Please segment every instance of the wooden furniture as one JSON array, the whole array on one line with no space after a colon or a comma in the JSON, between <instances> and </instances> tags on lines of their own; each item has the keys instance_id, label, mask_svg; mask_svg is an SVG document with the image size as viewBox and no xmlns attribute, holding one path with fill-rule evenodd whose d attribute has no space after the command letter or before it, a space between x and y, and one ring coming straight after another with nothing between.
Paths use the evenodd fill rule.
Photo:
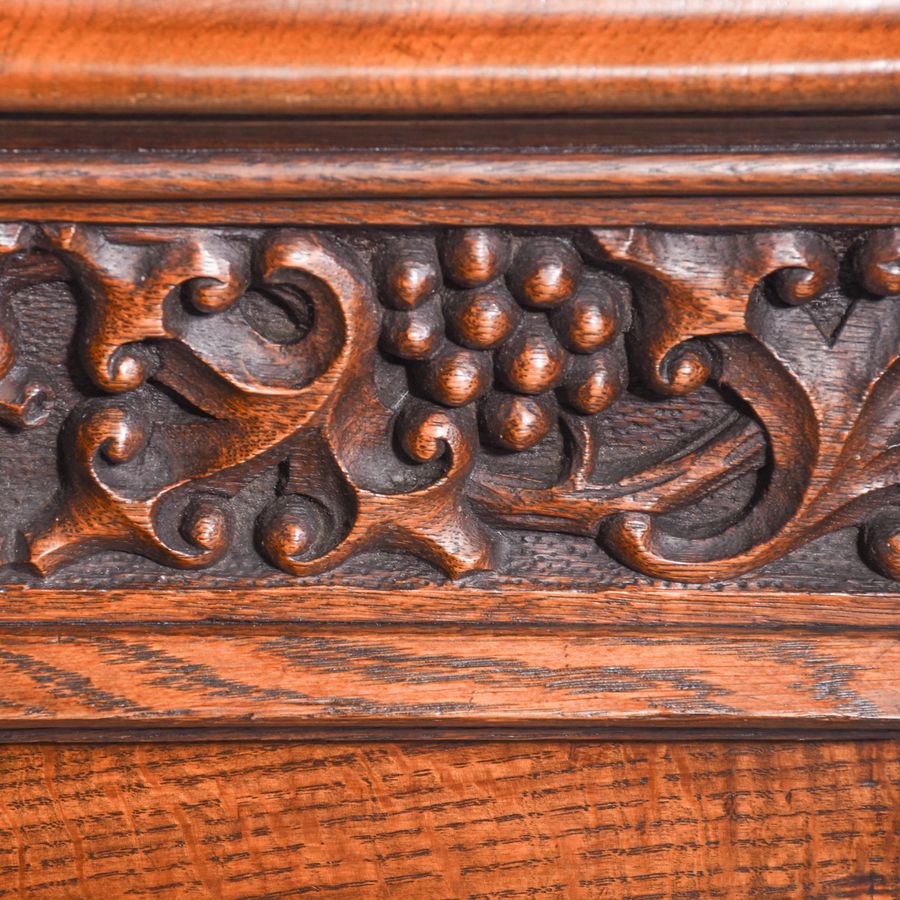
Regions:
<instances>
[{"instance_id":1,"label":"wooden furniture","mask_svg":"<svg viewBox=\"0 0 900 900\"><path fill-rule=\"evenodd\" d=\"M8 1L0 23L0 897L286 897L318 892L347 897L895 897L900 895L900 648L900 6L894 3L641 3L380 0L376 3Z\"/></svg>"}]
</instances>

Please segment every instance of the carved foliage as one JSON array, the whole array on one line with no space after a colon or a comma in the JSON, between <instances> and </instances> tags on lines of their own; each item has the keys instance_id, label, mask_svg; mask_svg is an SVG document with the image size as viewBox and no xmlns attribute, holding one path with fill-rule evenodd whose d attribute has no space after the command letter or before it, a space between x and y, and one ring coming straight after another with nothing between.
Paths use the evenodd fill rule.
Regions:
<instances>
[{"instance_id":1,"label":"carved foliage","mask_svg":"<svg viewBox=\"0 0 900 900\"><path fill-rule=\"evenodd\" d=\"M900 230L876 230L845 243L804 231L697 234L641 229L593 230L575 241L564 235L513 235L487 229L381 236L374 247L311 231L2 226L0 262L39 250L61 262L81 302L80 365L97 389L69 413L61 439L64 482L58 498L36 522L24 523L25 562L45 574L96 550L134 551L176 568L208 565L225 555L233 536L231 498L262 471L282 466L280 488L256 519L256 548L273 566L297 576L323 571L366 549L414 552L454 577L501 564L499 527L560 531L595 537L624 563L648 575L691 582L716 580L754 569L829 531L860 525L865 557L889 578L900 575L898 476L900 312ZM734 410L671 444L649 442L624 463L606 465L606 442L620 403L642 393L677 398L689 410L693 395L714 388ZM0 280L0 421L17 428L42 424L51 392L17 357L17 329L7 297L15 284ZM756 485L740 506L724 508L718 521L690 510L747 478ZM843 303L844 317L830 333L816 317L828 298ZM157 413L160 396L176 396L183 414L168 418ZM557 476L536 475L556 453Z\"/></svg>"},{"instance_id":2,"label":"carved foliage","mask_svg":"<svg viewBox=\"0 0 900 900\"><path fill-rule=\"evenodd\" d=\"M856 251L863 284L872 296L858 297L830 341L801 307L835 283L838 262L830 246L821 237L800 232L753 235L697 235L594 231L590 241L599 254L637 270L654 288L636 295L641 312L636 318L634 355L651 384L659 390L688 393L710 378L739 394L761 421L768 439L771 469L754 504L735 523L701 539L665 529L647 512L626 512L604 522L604 541L626 563L651 575L687 581L705 581L751 570L828 531L865 521L866 516L896 501L900 456L892 441L900 426L897 403L900 318L896 305L878 300L898 286L888 276L900 250L897 232L870 234ZM886 538L868 542L869 557L884 572L898 565Z\"/></svg>"},{"instance_id":3,"label":"carved foliage","mask_svg":"<svg viewBox=\"0 0 900 900\"><path fill-rule=\"evenodd\" d=\"M4 264L10 256L26 251L31 242L31 230L28 226L13 224L0 224L0 422L19 429L35 427L46 421L52 393L40 374L33 372L19 361L17 353L17 325L5 299L13 285L4 272Z\"/></svg>"}]
</instances>

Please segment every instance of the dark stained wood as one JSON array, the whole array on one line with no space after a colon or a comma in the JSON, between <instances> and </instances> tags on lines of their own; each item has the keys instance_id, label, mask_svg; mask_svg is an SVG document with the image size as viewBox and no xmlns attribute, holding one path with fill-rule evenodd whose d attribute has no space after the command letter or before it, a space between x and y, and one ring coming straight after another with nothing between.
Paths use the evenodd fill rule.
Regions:
<instances>
[{"instance_id":1,"label":"dark stained wood","mask_svg":"<svg viewBox=\"0 0 900 900\"><path fill-rule=\"evenodd\" d=\"M892 0L678 2L398 0L325 4L319 0L11 0L0 7L0 897L345 897L898 898L900 888L900 217L900 5Z\"/></svg>"},{"instance_id":2,"label":"dark stained wood","mask_svg":"<svg viewBox=\"0 0 900 900\"><path fill-rule=\"evenodd\" d=\"M360 202L361 198L542 197L550 198L651 195L810 195L897 194L898 184L898 116L861 116L660 118L560 119L550 127L530 119L488 120L437 120L416 125L406 121L254 120L239 124L226 120L177 121L167 120L38 120L0 119L0 184L5 202L64 200L75 202L293 200L326 197Z\"/></svg>"},{"instance_id":3,"label":"dark stained wood","mask_svg":"<svg viewBox=\"0 0 900 900\"><path fill-rule=\"evenodd\" d=\"M163 163L165 151L179 154L175 164L188 165L186 150L203 154L239 151L251 154L265 150L286 160L293 153L349 151L423 154L439 151L555 152L674 155L703 153L736 154L832 154L837 151L869 153L895 151L900 147L899 112L837 112L829 114L781 114L770 112L744 115L707 111L702 116L687 114L572 116L554 114L551 119L530 116L397 118L369 117L270 117L197 115L174 117L129 115L81 117L70 115L32 117L0 114L0 151L86 156L89 151L110 155L142 153Z\"/></svg>"},{"instance_id":4,"label":"dark stained wood","mask_svg":"<svg viewBox=\"0 0 900 900\"><path fill-rule=\"evenodd\" d=\"M323 894L340 897L667 897L892 898L900 889L900 763L894 741L842 743L652 743L298 744L79 746L5 746L0 751L0 896L62 898L123 896L248 898Z\"/></svg>"},{"instance_id":5,"label":"dark stained wood","mask_svg":"<svg viewBox=\"0 0 900 900\"><path fill-rule=\"evenodd\" d=\"M900 334L892 298L899 292L900 228L830 231L802 229L686 232L639 228L515 232L494 228L393 232L252 231L9 223L1 233L12 293L67 280L81 319L71 337L73 307L58 308L56 378L34 354L30 302L6 306L0 418L21 433L10 439L10 473L20 464L41 493L48 477L34 470L33 442L59 434L60 489L30 516L9 509L5 562L47 577L104 550L137 554L176 569L205 569L223 561L252 584L274 570L294 576L320 575L368 552L411 554L452 579L498 570L533 578L523 556L511 567L508 530L573 535L595 541L630 570L657 579L693 584L737 579L841 529L860 529L859 556L888 583L897 576L897 380ZM277 476L277 483L248 505L245 494L260 478Z\"/></svg>"},{"instance_id":6,"label":"dark stained wood","mask_svg":"<svg viewBox=\"0 0 900 900\"><path fill-rule=\"evenodd\" d=\"M722 228L821 226L893 226L900 218L900 196L795 195L785 194L772 196L554 197L516 197L353 200L332 199L285 201L160 201L136 203L103 201L6 202L0 197L0 218L7 221L69 221L73 222L165 225L300 226L483 226L556 227L560 226L617 227L634 222L665 227Z\"/></svg>"},{"instance_id":7,"label":"dark stained wood","mask_svg":"<svg viewBox=\"0 0 900 900\"><path fill-rule=\"evenodd\" d=\"M120 4L105 0L59 0L49 3L9 0L0 13L4 60L0 88L4 111L151 112L265 114L423 114L650 111L873 109L897 106L899 16L895 4L847 0L774 6L761 0L673 4L570 1L548 4L533 0L494 0L489 4L475 2L384 0L375 4L279 3L274 0L235 0Z\"/></svg>"},{"instance_id":8,"label":"dark stained wood","mask_svg":"<svg viewBox=\"0 0 900 900\"><path fill-rule=\"evenodd\" d=\"M0 215L8 219L141 222L329 225L402 224L621 225L635 222L698 227L793 225L797 223L894 224L900 216L896 189L899 123L896 115L748 116L553 119L552 125L536 119L351 120L101 119L0 119Z\"/></svg>"},{"instance_id":9,"label":"dark stained wood","mask_svg":"<svg viewBox=\"0 0 900 900\"><path fill-rule=\"evenodd\" d=\"M5 558L0 648L5 729L280 728L331 729L644 727L758 729L897 728L897 479L897 229L665 230L643 228L351 230L99 227L21 222L5 225L4 450L0 465L10 499L1 511Z\"/></svg>"}]
</instances>

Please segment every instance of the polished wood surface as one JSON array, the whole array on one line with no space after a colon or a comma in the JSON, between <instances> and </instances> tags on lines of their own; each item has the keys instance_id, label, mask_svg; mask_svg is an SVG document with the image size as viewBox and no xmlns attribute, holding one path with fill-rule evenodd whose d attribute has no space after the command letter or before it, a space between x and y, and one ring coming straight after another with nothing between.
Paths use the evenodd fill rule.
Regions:
<instances>
[{"instance_id":1,"label":"polished wood surface","mask_svg":"<svg viewBox=\"0 0 900 900\"><path fill-rule=\"evenodd\" d=\"M621 226L624 220L667 227L718 228L771 227L805 225L834 225L835 221L857 226L894 225L900 220L900 196L890 194L866 197L838 195L772 195L763 196L663 197L518 197L350 200L328 198L294 201L126 201L0 201L0 215L4 220L67 221L98 223L192 225L226 224L237 226L289 225L361 226L495 226L499 220L506 225L524 227L562 222L589 227Z\"/></svg>"},{"instance_id":2,"label":"polished wood surface","mask_svg":"<svg viewBox=\"0 0 900 900\"><path fill-rule=\"evenodd\" d=\"M634 117L559 119L551 126L530 120L436 119L420 125L403 120L251 120L247 122L131 119L68 120L0 119L0 191L4 201L135 202L232 201L249 198L267 202L321 198L356 200L398 197L417 198L593 197L790 195L900 195L900 116L886 114L852 116L660 117L651 121Z\"/></svg>"},{"instance_id":3,"label":"polished wood surface","mask_svg":"<svg viewBox=\"0 0 900 900\"><path fill-rule=\"evenodd\" d=\"M320 894L338 897L683 897L876 898L888 900L900 891L900 767L897 744L885 741L841 743L605 743L601 741L449 744L173 744L106 746L7 745L0 750L0 896L53 898L150 897L258 898Z\"/></svg>"},{"instance_id":4,"label":"polished wood surface","mask_svg":"<svg viewBox=\"0 0 900 900\"><path fill-rule=\"evenodd\" d=\"M363 897L892 898L900 896L900 641L900 165L900 3L874 0L590 3L583 0L382 0L331 4L314 0L10 0L0 13L0 897Z\"/></svg>"},{"instance_id":5,"label":"polished wood surface","mask_svg":"<svg viewBox=\"0 0 900 900\"><path fill-rule=\"evenodd\" d=\"M619 226L632 222L683 227L773 227L799 224L895 224L900 218L897 166L900 126L896 114L717 116L555 118L551 125L539 119L272 119L24 118L0 117L0 213L6 220L73 221L170 224L423 225L477 226L482 224Z\"/></svg>"},{"instance_id":6,"label":"polished wood surface","mask_svg":"<svg viewBox=\"0 0 900 900\"><path fill-rule=\"evenodd\" d=\"M900 75L897 46L900 15L896 2L798 0L784 5L755 0L723 2L588 2L584 0L495 0L491 3L401 0L342 4L248 0L138 3L121 4L110 0L9 0L0 11L0 98L3 111L26 111L332 114L536 113L633 111L885 108L896 104Z\"/></svg>"},{"instance_id":7,"label":"polished wood surface","mask_svg":"<svg viewBox=\"0 0 900 900\"><path fill-rule=\"evenodd\" d=\"M0 225L9 299L2 309L4 357L0 372L0 418L12 430L6 478L17 472L39 495L57 477L60 488L30 515L11 508L2 520L22 536L2 547L1 561L45 579L75 565L109 550L146 558L171 569L207 570L220 582L257 585L275 574L318 577L369 553L401 553L452 579L493 572L565 589L576 563L597 569L614 558L613 581L639 576L686 584L717 583L749 575L827 536L857 528L859 557L889 590L900 571L896 543L896 374L900 340L892 299L899 289L900 228L843 231L802 229L692 232L629 228L534 232L478 228L402 232L112 228L19 222ZM517 538L511 531L586 538L553 574L512 555ZM134 569L110 561L86 581L101 584ZM41 359L35 342L53 332L57 357ZM276 475L279 482L244 504L252 483ZM38 294L48 305L36 335L30 311ZM56 451L47 472L33 452L41 445Z\"/></svg>"},{"instance_id":8,"label":"polished wood surface","mask_svg":"<svg viewBox=\"0 0 900 900\"><path fill-rule=\"evenodd\" d=\"M10 730L191 728L549 728L896 729L898 722L896 490L898 229L667 230L646 228L519 230L500 228L357 230L102 227L21 222L2 225L4 356L0 367L1 475L9 501L1 510L4 607L0 619L0 668L6 683L0 726Z\"/></svg>"},{"instance_id":9,"label":"polished wood surface","mask_svg":"<svg viewBox=\"0 0 900 900\"><path fill-rule=\"evenodd\" d=\"M163 727L242 728L298 727L339 733L340 727L403 729L648 727L746 729L900 729L900 645L894 635L819 634L807 631L746 634L717 631L676 632L568 630L548 633L523 628L502 630L366 628L352 625L341 628L250 628L214 626L186 630L157 627L127 630L111 627L0 633L0 676L3 688L0 728L150 729Z\"/></svg>"}]
</instances>

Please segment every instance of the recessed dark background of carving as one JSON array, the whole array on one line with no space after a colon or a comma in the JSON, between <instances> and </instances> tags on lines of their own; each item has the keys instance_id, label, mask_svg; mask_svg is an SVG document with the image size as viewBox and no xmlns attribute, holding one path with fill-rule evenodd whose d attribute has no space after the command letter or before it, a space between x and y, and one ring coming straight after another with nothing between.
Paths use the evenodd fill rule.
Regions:
<instances>
[{"instance_id":1,"label":"recessed dark background of carving","mask_svg":"<svg viewBox=\"0 0 900 900\"><path fill-rule=\"evenodd\" d=\"M238 492L229 504L236 527L224 558L209 568L188 573L176 571L130 553L100 552L41 580L21 564L21 533L48 507L60 486L58 433L68 415L83 397L102 395L84 375L73 349L79 316L83 316L85 300L77 285L65 284L59 264L38 252L10 268L25 282L29 271L39 271L58 280L13 288L9 301L19 329L19 358L44 373L52 385L54 396L49 421L39 428L22 431L0 429L0 485L5 500L0 505L0 553L7 566L0 571L2 582L70 586L186 584L293 584L297 579L274 570L260 555L254 533L257 516L274 495L283 472L277 460ZM706 387L683 399L654 397L635 381L620 401L597 419L597 431L604 444L600 459L609 472L650 448L672 447L733 415L751 416L741 403ZM525 585L586 590L608 584L663 584L638 574L610 558L592 539L559 534L503 530L497 571L466 575L467 586ZM858 560L856 529L848 529L815 541L751 575L708 585L709 590L753 588L866 591L890 591L893 585ZM364 552L326 574L306 576L303 582L397 588L446 583L447 577L427 563L402 553ZM565 465L568 449L560 431L555 429L533 449L511 454L483 445L478 463L485 471L522 477L539 484L553 484ZM844 261L839 285L804 307L825 338L831 338L860 290L846 252L859 237L860 231L833 231L828 237ZM138 391L154 421L181 421L204 415L172 391L152 383ZM712 518L729 509L739 510L753 492L753 476L739 478L691 513L694 519L706 513ZM369 267L391 233L344 229L331 235L361 256ZM381 394L394 394L392 408L400 409L406 372L400 362L385 356L378 361ZM289 339L284 320L274 325L280 338ZM562 231L553 234L575 243L579 233ZM302 334L304 318L287 317ZM516 239L526 239L534 233L523 230L515 232ZM439 237L440 231L422 230L421 235ZM672 513L669 520L677 524L680 514Z\"/></svg>"}]
</instances>

